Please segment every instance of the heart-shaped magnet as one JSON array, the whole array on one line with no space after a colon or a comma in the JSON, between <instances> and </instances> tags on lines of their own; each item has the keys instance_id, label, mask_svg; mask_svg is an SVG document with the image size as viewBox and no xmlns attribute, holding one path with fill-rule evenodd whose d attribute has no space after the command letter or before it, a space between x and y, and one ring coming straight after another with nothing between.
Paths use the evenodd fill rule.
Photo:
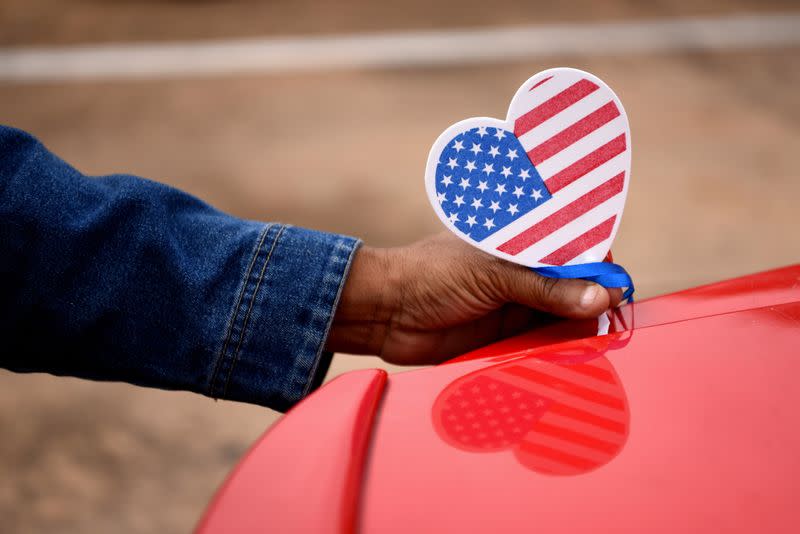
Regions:
<instances>
[{"instance_id":1,"label":"heart-shaped magnet","mask_svg":"<svg viewBox=\"0 0 800 534\"><path fill-rule=\"evenodd\" d=\"M629 123L620 100L606 84L592 74L571 68L556 68L541 72L524 83L513 98L505 121L482 117L466 119L451 126L441 134L432 147L426 169L426 189L431 203L442 222L459 237L490 254L530 267L569 265L603 261L609 251L621 220L630 176L631 156Z\"/></svg>"}]
</instances>

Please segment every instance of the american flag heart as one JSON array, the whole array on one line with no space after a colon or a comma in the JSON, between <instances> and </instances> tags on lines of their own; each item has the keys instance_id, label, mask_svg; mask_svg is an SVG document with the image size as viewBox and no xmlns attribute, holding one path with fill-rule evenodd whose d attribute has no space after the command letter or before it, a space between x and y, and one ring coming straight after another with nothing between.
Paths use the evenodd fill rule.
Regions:
<instances>
[{"instance_id":1,"label":"american flag heart","mask_svg":"<svg viewBox=\"0 0 800 534\"><path fill-rule=\"evenodd\" d=\"M627 438L629 426L629 411L624 389L610 362L595 352L594 356L585 357L565 356L550 358L529 357L493 366L465 376L448 385L434 403L433 416L435 429L447 443L468 452L495 452L510 450L522 465L540 473L556 475L575 475L585 473L606 464L621 451Z\"/></svg>"},{"instance_id":2,"label":"american flag heart","mask_svg":"<svg viewBox=\"0 0 800 534\"><path fill-rule=\"evenodd\" d=\"M627 117L619 99L607 85L595 76L577 69L557 68L539 73L524 83L513 98L505 121L489 118L471 118L454 124L437 139L430 153L426 170L426 190L436 213L446 226L464 240L493 255L531 267L577 264L602 261L609 251L619 225L627 193L631 165L630 132Z\"/></svg>"}]
</instances>

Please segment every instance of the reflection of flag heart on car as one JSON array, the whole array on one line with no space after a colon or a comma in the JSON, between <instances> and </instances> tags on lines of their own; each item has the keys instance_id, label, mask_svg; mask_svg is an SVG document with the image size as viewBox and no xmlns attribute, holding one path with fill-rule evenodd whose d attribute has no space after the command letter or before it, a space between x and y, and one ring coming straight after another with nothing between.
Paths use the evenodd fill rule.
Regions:
<instances>
[{"instance_id":1,"label":"reflection of flag heart on car","mask_svg":"<svg viewBox=\"0 0 800 534\"><path fill-rule=\"evenodd\" d=\"M525 82L513 98L505 121L488 118L471 118L452 125L435 142L429 155L426 171L426 189L431 203L442 222L459 237L490 254L531 267L571 265L602 261L608 252L620 222L628 187L631 158L629 125L621 102L609 87L595 76L575 69L558 68L542 72Z\"/></svg>"},{"instance_id":2,"label":"reflection of flag heart on car","mask_svg":"<svg viewBox=\"0 0 800 534\"><path fill-rule=\"evenodd\" d=\"M590 356L578 357L562 354L556 357L528 357L493 366L465 376L451 383L437 398L433 411L434 425L443 439L457 448L471 452L496 452L509 449L523 465L537 472L556 475L573 475L587 472L607 463L620 452L627 438L629 425L629 411L623 386L608 359L595 353ZM594 343L610 336L585 340Z\"/></svg>"}]
</instances>

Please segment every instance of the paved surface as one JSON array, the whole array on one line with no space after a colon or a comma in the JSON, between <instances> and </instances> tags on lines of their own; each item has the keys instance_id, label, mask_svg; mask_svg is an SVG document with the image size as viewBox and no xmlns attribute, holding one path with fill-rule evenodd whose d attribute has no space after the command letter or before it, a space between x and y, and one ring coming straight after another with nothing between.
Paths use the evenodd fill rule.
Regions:
<instances>
[{"instance_id":1,"label":"paved surface","mask_svg":"<svg viewBox=\"0 0 800 534\"><path fill-rule=\"evenodd\" d=\"M569 57L477 67L240 77L227 79L24 85L0 85L0 120L32 131L61 156L88 173L132 172L174 184L242 217L288 222L357 235L374 245L399 245L440 229L423 195L422 172L430 144L447 124L471 115L503 116L515 88L531 74L551 66L568 65L586 69L605 79L619 93L632 122L634 163L628 206L614 249L616 258L633 272L641 297L798 261L797 204L800 192L795 159L800 149L800 56L795 49L594 58ZM124 385L0 373L0 516L9 532L178 532L190 530L214 490L248 445L278 416L268 410L181 393L143 390ZM394 13L373 3L275 2L175 2L8 0L0 2L0 44L47 44L291 34L479 25L484 1L457 13L416 1ZM527 3L498 0L490 24L546 22L768 11L793 7L793 2L714 2L687 8L668 1L654 5L617 0L578 14L564 6L535 11ZM369 357L337 356L332 372L380 364Z\"/></svg>"}]
</instances>

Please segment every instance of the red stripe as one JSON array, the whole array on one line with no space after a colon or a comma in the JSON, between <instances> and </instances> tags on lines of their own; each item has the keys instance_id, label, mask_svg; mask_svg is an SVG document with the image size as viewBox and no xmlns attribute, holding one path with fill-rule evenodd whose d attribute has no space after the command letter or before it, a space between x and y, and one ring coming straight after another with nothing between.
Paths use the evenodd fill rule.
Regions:
<instances>
[{"instance_id":1,"label":"red stripe","mask_svg":"<svg viewBox=\"0 0 800 534\"><path fill-rule=\"evenodd\" d=\"M613 101L611 101L542 143L528 152L529 159L533 165L537 165L552 156L609 122L621 114Z\"/></svg>"},{"instance_id":2,"label":"red stripe","mask_svg":"<svg viewBox=\"0 0 800 534\"><path fill-rule=\"evenodd\" d=\"M529 91L531 91L536 88L543 84L549 80L553 78L553 76L550 76L538 82L529 89Z\"/></svg>"},{"instance_id":3,"label":"red stripe","mask_svg":"<svg viewBox=\"0 0 800 534\"><path fill-rule=\"evenodd\" d=\"M549 406L549 412L556 414L599 427L609 431L624 434L626 431L626 424L602 417L592 413L567 405L559 403L554 403Z\"/></svg>"},{"instance_id":4,"label":"red stripe","mask_svg":"<svg viewBox=\"0 0 800 534\"><path fill-rule=\"evenodd\" d=\"M609 237L613 228L616 217L615 215L566 244L540 260L542 263L552 265L563 265L577 256L603 241Z\"/></svg>"},{"instance_id":5,"label":"red stripe","mask_svg":"<svg viewBox=\"0 0 800 534\"><path fill-rule=\"evenodd\" d=\"M565 464L581 470L587 470L597 466L598 462L583 458L539 444L533 443L527 441L523 441L519 444L519 448L523 451L555 461L559 463Z\"/></svg>"},{"instance_id":6,"label":"red stripe","mask_svg":"<svg viewBox=\"0 0 800 534\"><path fill-rule=\"evenodd\" d=\"M554 213L535 224L501 245L496 249L511 255L516 255L588 211L622 191L624 182L624 171L606 182L575 200Z\"/></svg>"},{"instance_id":7,"label":"red stripe","mask_svg":"<svg viewBox=\"0 0 800 534\"><path fill-rule=\"evenodd\" d=\"M559 364L559 367L575 372L586 375L611 384L617 384L613 374L605 369L586 363L581 363L579 364Z\"/></svg>"},{"instance_id":8,"label":"red stripe","mask_svg":"<svg viewBox=\"0 0 800 534\"><path fill-rule=\"evenodd\" d=\"M546 185L551 194L554 194L584 175L625 151L626 147L626 138L624 133L617 137L546 180Z\"/></svg>"},{"instance_id":9,"label":"red stripe","mask_svg":"<svg viewBox=\"0 0 800 534\"><path fill-rule=\"evenodd\" d=\"M539 420L533 428L533 432L538 433L561 440L566 441L592 449L610 454L615 454L620 448L619 444L610 442L566 428L544 422Z\"/></svg>"},{"instance_id":10,"label":"red stripe","mask_svg":"<svg viewBox=\"0 0 800 534\"><path fill-rule=\"evenodd\" d=\"M514 134L518 137L522 135L599 88L596 84L586 79L582 79L553 97L531 110L516 119L515 124Z\"/></svg>"},{"instance_id":11,"label":"red stripe","mask_svg":"<svg viewBox=\"0 0 800 534\"><path fill-rule=\"evenodd\" d=\"M503 372L528 380L549 388L554 389L599 405L605 406L609 408L624 411L625 409L625 403L622 399L596 391L590 388L569 382L557 377L552 376L545 373L517 365L507 367L502 369Z\"/></svg>"}]
</instances>

